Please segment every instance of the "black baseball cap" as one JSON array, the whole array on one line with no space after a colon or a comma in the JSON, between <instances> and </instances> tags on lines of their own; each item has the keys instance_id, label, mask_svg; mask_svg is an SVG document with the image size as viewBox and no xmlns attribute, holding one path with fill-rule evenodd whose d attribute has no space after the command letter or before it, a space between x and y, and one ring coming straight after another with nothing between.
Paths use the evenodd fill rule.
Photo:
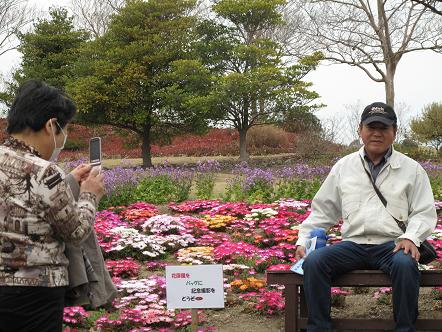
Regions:
<instances>
[{"instance_id":1,"label":"black baseball cap","mask_svg":"<svg viewBox=\"0 0 442 332\"><path fill-rule=\"evenodd\" d=\"M397 123L397 117L392 107L384 103L380 102L375 102L365 107L365 108L361 116L361 122L364 126L374 122L380 122L388 126L392 125Z\"/></svg>"}]
</instances>

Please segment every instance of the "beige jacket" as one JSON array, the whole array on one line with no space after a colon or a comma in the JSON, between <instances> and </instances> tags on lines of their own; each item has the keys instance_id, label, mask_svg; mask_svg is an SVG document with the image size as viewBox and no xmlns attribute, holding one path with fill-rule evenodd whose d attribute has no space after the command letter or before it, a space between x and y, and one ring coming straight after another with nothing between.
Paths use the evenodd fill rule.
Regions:
<instances>
[{"instance_id":1,"label":"beige jacket","mask_svg":"<svg viewBox=\"0 0 442 332\"><path fill-rule=\"evenodd\" d=\"M311 230L318 227L327 229L337 223L338 219L342 217L343 223L341 230L343 239L361 244L381 244L392 240L396 241L403 238L411 240L418 246L432 233L435 228L437 220L433 194L427 174L420 164L408 157L394 150L376 179L376 185L387 201L387 209L383 206L364 170L361 160L364 150L363 146L359 151L346 156L337 162L332 169L312 202L312 211L309 217L301 224L297 244L305 246ZM407 227L404 235L392 216L404 222ZM368 165L364 159L366 170Z\"/></svg>"},{"instance_id":2,"label":"beige jacket","mask_svg":"<svg viewBox=\"0 0 442 332\"><path fill-rule=\"evenodd\" d=\"M54 164L41 158L36 150L11 137L0 146L0 286L37 286L52 287L68 285L68 261L64 253L66 243L79 243L88 237L95 219L96 205L96 196L91 193L82 193L76 202L70 189L64 181L65 173Z\"/></svg>"}]
</instances>

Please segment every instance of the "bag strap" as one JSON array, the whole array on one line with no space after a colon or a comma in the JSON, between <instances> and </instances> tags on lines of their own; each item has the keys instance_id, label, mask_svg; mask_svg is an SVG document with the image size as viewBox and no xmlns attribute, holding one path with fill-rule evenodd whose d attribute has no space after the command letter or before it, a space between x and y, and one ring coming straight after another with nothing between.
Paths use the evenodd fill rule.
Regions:
<instances>
[{"instance_id":1,"label":"bag strap","mask_svg":"<svg viewBox=\"0 0 442 332\"><path fill-rule=\"evenodd\" d=\"M375 191L385 208L386 208L387 204L387 202L385 198L379 190L375 184L372 177L369 172L366 168L363 160L361 156L360 155L360 159L365 172L369 178L372 185ZM397 219L387 210L387 211L395 221L399 227L404 233L406 232L406 228L405 224Z\"/></svg>"}]
</instances>

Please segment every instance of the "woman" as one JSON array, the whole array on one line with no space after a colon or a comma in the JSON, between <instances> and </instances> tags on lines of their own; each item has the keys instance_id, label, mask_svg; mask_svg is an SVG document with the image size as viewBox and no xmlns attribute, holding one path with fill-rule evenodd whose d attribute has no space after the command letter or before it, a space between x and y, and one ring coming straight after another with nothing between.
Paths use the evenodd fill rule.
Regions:
<instances>
[{"instance_id":1,"label":"woman","mask_svg":"<svg viewBox=\"0 0 442 332\"><path fill-rule=\"evenodd\" d=\"M24 83L18 90L7 117L7 131L10 135L0 147L0 326L0 332L25 331L61 331L62 323L65 291L68 284L67 259L64 253L65 243L79 243L90 234L95 218L96 207L104 192L103 176L86 164L79 166L71 173L75 178L81 181L79 198L76 202L69 187L64 180L65 173L53 163L57 158L66 141L67 126L77 112L73 102L60 91L40 81L32 80Z\"/></svg>"}]
</instances>

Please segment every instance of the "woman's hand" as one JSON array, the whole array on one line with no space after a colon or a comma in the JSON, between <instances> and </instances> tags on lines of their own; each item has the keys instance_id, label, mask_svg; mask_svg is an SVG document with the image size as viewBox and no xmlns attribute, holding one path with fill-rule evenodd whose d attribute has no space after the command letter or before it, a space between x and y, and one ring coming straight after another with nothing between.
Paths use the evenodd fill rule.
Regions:
<instances>
[{"instance_id":1,"label":"woman's hand","mask_svg":"<svg viewBox=\"0 0 442 332\"><path fill-rule=\"evenodd\" d=\"M72 170L70 174L74 177L79 184L85 180L89 175L92 169L91 165L85 164L81 164L78 166L73 170Z\"/></svg>"},{"instance_id":2,"label":"woman's hand","mask_svg":"<svg viewBox=\"0 0 442 332\"><path fill-rule=\"evenodd\" d=\"M94 193L99 201L104 194L105 187L104 186L104 179L103 174L100 174L99 169L96 168L89 172L89 173L87 177L84 181L82 181L80 188L80 192L87 192Z\"/></svg>"}]
</instances>

